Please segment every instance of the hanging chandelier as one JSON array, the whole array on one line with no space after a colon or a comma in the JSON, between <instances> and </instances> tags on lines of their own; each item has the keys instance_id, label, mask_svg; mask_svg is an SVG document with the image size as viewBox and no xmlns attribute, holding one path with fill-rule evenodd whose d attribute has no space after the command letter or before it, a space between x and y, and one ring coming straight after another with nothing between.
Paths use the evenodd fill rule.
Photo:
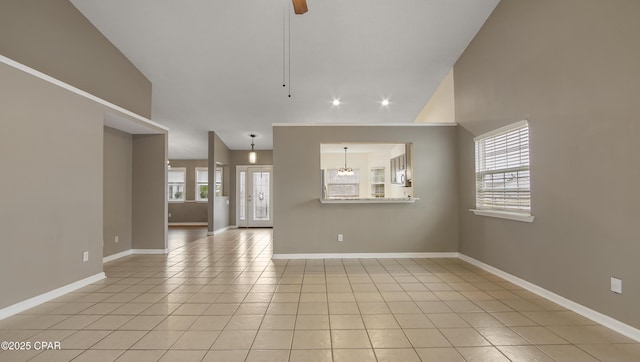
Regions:
<instances>
[{"instance_id":1,"label":"hanging chandelier","mask_svg":"<svg viewBox=\"0 0 640 362\"><path fill-rule=\"evenodd\" d=\"M354 175L354 172L352 168L348 167L347 166L347 151L348 147L344 147L345 155L345 163L344 167L340 168L338 171L337 175L340 176L350 176Z\"/></svg>"}]
</instances>

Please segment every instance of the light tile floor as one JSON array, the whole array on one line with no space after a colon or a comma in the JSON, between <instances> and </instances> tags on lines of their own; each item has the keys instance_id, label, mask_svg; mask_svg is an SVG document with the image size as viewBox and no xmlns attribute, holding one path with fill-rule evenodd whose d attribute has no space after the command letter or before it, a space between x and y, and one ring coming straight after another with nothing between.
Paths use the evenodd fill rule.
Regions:
<instances>
[{"instance_id":1,"label":"light tile floor","mask_svg":"<svg viewBox=\"0 0 640 362\"><path fill-rule=\"evenodd\" d=\"M640 344L458 259L386 259L272 260L271 229L234 230L186 244L167 255L130 256L105 265L106 279L0 322L0 341L25 341L34 346L36 341L61 341L62 351L1 351L1 361L337 361L640 361Z\"/></svg>"}]
</instances>

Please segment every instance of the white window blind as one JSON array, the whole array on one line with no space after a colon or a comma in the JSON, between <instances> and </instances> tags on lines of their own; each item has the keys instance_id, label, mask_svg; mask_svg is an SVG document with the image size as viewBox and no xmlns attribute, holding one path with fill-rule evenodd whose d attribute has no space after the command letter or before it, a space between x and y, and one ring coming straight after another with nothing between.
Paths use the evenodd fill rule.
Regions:
<instances>
[{"instance_id":1,"label":"white window blind","mask_svg":"<svg viewBox=\"0 0 640 362\"><path fill-rule=\"evenodd\" d=\"M196 168L196 201L208 201L208 168Z\"/></svg>"},{"instance_id":2,"label":"white window blind","mask_svg":"<svg viewBox=\"0 0 640 362\"><path fill-rule=\"evenodd\" d=\"M359 197L359 186L360 182L359 169L354 169L354 175L338 175L338 169L328 169L325 174L326 180L326 198L355 198Z\"/></svg>"},{"instance_id":3,"label":"white window blind","mask_svg":"<svg viewBox=\"0 0 640 362\"><path fill-rule=\"evenodd\" d=\"M184 191L185 181L185 168L173 168L168 171L168 201L184 201L185 199Z\"/></svg>"},{"instance_id":4,"label":"white window blind","mask_svg":"<svg viewBox=\"0 0 640 362\"><path fill-rule=\"evenodd\" d=\"M476 190L476 210L493 210L531 215L530 176L529 143L528 125L525 120L505 127L475 138Z\"/></svg>"}]
</instances>

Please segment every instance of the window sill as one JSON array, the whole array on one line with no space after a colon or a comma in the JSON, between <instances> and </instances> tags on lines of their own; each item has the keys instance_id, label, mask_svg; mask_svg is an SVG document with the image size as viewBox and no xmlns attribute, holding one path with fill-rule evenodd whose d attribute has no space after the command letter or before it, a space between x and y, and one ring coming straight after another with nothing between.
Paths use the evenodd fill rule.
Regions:
<instances>
[{"instance_id":1,"label":"window sill","mask_svg":"<svg viewBox=\"0 0 640 362\"><path fill-rule=\"evenodd\" d=\"M517 221L526 222L530 223L534 221L534 215L529 215L509 212L490 210L469 209L469 211L473 212L475 215L493 217L507 219Z\"/></svg>"}]
</instances>

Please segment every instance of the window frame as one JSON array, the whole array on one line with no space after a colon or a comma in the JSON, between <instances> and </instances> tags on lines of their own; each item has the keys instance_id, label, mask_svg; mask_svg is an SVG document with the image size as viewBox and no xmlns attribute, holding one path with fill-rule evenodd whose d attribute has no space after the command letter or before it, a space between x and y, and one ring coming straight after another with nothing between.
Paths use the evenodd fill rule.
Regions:
<instances>
[{"instance_id":1,"label":"window frame","mask_svg":"<svg viewBox=\"0 0 640 362\"><path fill-rule=\"evenodd\" d=\"M186 200L186 167L171 167L167 172L167 187L166 189L168 202L173 203L184 203ZM172 185L182 185L182 193L180 199L174 199L170 198L170 193L169 191ZM181 171L183 175L183 181L179 183L180 182L169 182L169 173L173 172L177 172Z\"/></svg>"},{"instance_id":2,"label":"window frame","mask_svg":"<svg viewBox=\"0 0 640 362\"><path fill-rule=\"evenodd\" d=\"M530 135L528 121L523 120L486 133L474 138L475 159L475 208L470 210L476 215L502 218L516 221L533 222L534 217L531 213L531 184ZM480 202L484 195L478 189L483 182L480 178L489 175L503 175L502 179L506 178L507 173L516 174L515 178L517 182L526 180L528 187L515 189L519 195L510 199L517 202L521 197L520 193L526 193L525 197L528 197L528 208L517 205L510 207L492 207ZM487 153L480 155L479 150L485 146L487 142L497 141L511 133L522 132L522 129L526 129L526 137L517 134L517 150L509 151L506 145L504 155L498 161L508 162L517 159L517 167L509 164L491 169L478 160L486 158ZM513 191L505 186L488 189L487 194ZM526 154L522 152L525 142L527 147Z\"/></svg>"},{"instance_id":3,"label":"window frame","mask_svg":"<svg viewBox=\"0 0 640 362\"><path fill-rule=\"evenodd\" d=\"M210 192L209 188L208 175L208 167L196 167L194 171L195 175L195 198L194 198L196 202L208 202L208 196ZM200 195L200 186L202 185L207 185L207 198L202 198ZM199 182L199 178L198 176L201 171L207 172L207 181L205 182Z\"/></svg>"}]
</instances>

